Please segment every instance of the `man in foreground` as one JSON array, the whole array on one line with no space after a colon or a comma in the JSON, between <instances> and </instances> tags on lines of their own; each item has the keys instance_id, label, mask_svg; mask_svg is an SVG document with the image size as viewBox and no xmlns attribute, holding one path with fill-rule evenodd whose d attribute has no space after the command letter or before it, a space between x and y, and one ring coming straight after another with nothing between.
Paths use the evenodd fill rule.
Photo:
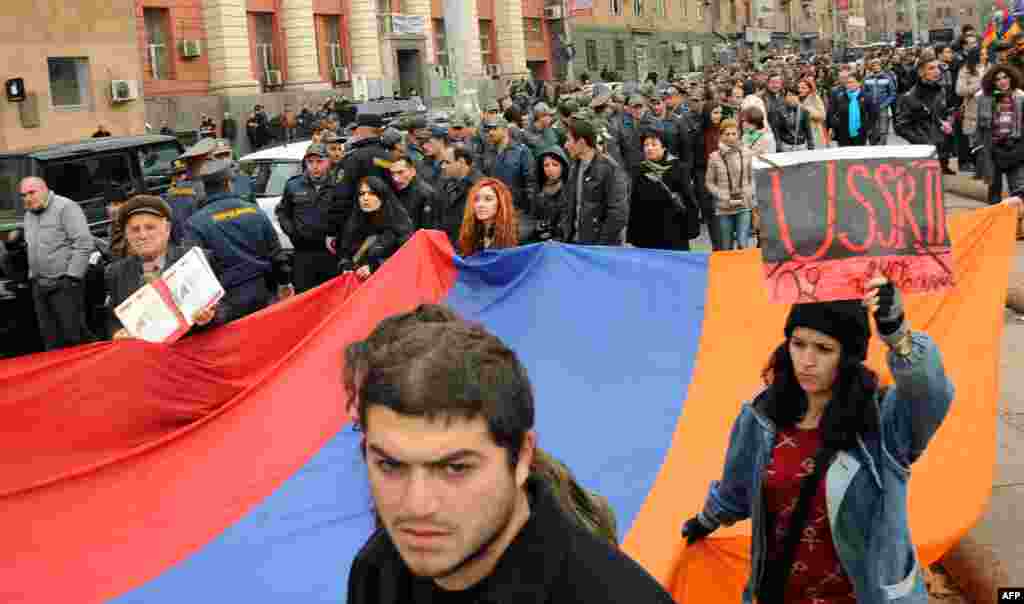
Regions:
<instances>
[{"instance_id":1,"label":"man in foreground","mask_svg":"<svg viewBox=\"0 0 1024 604\"><path fill-rule=\"evenodd\" d=\"M364 450L374 504L382 528L373 535L354 561L349 577L348 604L381 603L510 602L671 603L673 599L637 563L581 527L563 511L543 481L529 472L536 448L533 395L528 378L514 352L480 326L458 323L422 324L395 337L396 342L366 355L357 387L359 422L365 435Z\"/></svg>"}]
</instances>

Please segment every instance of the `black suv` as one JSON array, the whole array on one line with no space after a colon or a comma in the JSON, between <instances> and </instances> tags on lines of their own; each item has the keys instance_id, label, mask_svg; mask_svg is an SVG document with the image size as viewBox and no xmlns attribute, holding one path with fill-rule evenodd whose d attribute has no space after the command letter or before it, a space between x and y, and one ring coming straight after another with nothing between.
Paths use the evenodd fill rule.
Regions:
<instances>
[{"instance_id":1,"label":"black suv","mask_svg":"<svg viewBox=\"0 0 1024 604\"><path fill-rule=\"evenodd\" d=\"M20 228L24 210L18 190L21 179L27 176L41 176L55 193L76 201L82 206L94 236L100 238L97 249L104 250L109 222L106 207L106 194L112 183L121 186L129 195L144 193L160 195L169 188L172 171L171 162L184 151L181 143L175 137L160 135L99 138L20 151L0 153L0 241L6 241L8 232ZM0 266L0 358L40 351L41 345L29 284L25 273L7 275ZM91 268L87 280L87 302L90 324L96 333L104 334L104 296L101 263Z\"/></svg>"}]
</instances>

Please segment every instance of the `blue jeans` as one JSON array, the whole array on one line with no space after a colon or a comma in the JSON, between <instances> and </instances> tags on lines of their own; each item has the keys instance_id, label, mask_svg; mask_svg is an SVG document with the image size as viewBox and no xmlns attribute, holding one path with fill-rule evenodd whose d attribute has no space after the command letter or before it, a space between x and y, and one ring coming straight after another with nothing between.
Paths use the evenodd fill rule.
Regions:
<instances>
[{"instance_id":1,"label":"blue jeans","mask_svg":"<svg viewBox=\"0 0 1024 604\"><path fill-rule=\"evenodd\" d=\"M718 223L719 227L719 234L722 250L732 250L735 242L737 249L743 249L749 247L751 234L752 222L752 214L751 210L744 210L736 214L728 215L716 215L715 219Z\"/></svg>"}]
</instances>

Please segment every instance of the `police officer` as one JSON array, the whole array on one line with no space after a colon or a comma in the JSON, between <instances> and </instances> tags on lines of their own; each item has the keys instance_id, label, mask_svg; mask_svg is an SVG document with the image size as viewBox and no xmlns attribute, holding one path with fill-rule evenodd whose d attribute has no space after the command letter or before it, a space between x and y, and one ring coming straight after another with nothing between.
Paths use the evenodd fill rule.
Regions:
<instances>
[{"instance_id":1,"label":"police officer","mask_svg":"<svg viewBox=\"0 0 1024 604\"><path fill-rule=\"evenodd\" d=\"M445 158L448 145L448 128L440 125L433 125L430 129L430 136L423 148L427 155L419 166L415 166L418 173L418 177L436 189L443 174L443 167L441 163Z\"/></svg>"},{"instance_id":2,"label":"police officer","mask_svg":"<svg viewBox=\"0 0 1024 604\"><path fill-rule=\"evenodd\" d=\"M194 145L186 150L178 159L185 167L184 171L177 179L175 184L166 193L165 200L172 209L171 226L171 243L177 245L184 245L185 225L205 195L202 183L198 176L203 165L216 148L216 141L211 138L202 138Z\"/></svg>"},{"instance_id":3,"label":"police officer","mask_svg":"<svg viewBox=\"0 0 1024 604\"><path fill-rule=\"evenodd\" d=\"M230 161L212 160L205 163L199 174L207 195L186 224L186 236L189 241L212 251L221 262L221 281L225 290L226 320L231 321L251 314L267 306L272 300L271 281L276 285L278 299L284 299L294 294L291 278L290 262L282 251L279 239L271 221L259 207L241 200L232 190L232 167Z\"/></svg>"},{"instance_id":4,"label":"police officer","mask_svg":"<svg viewBox=\"0 0 1024 604\"><path fill-rule=\"evenodd\" d=\"M243 174L237 161L234 161L232 148L229 142L225 139L215 139L215 147L211 155L213 159L230 161L232 165L233 180L232 185L233 191L244 201L255 203L255 198L252 189L252 182L248 175Z\"/></svg>"},{"instance_id":5,"label":"police officer","mask_svg":"<svg viewBox=\"0 0 1024 604\"><path fill-rule=\"evenodd\" d=\"M294 245L293 280L297 293L302 293L323 283L335 276L337 261L327 247L327 241L331 233L328 213L334 199L334 184L331 179L329 154L324 144L312 144L307 149L304 159L304 173L294 176L287 182L281 199L274 212L282 229Z\"/></svg>"},{"instance_id":6,"label":"police officer","mask_svg":"<svg viewBox=\"0 0 1024 604\"><path fill-rule=\"evenodd\" d=\"M380 114L362 113L357 116L356 125L351 142L342 162L343 177L341 182L335 189L335 196L329 215L329 220L332 237L327 244L333 250L336 241L340 239L350 216L357 202L356 197L360 181L367 176L377 176L388 183L390 175L391 156L382 144L381 131L384 125Z\"/></svg>"},{"instance_id":7,"label":"police officer","mask_svg":"<svg viewBox=\"0 0 1024 604\"><path fill-rule=\"evenodd\" d=\"M343 139L335 133L329 131L323 135L323 141L330 162L330 166L328 174L328 182L333 186L340 184L344 173L342 169L342 160L344 156L344 150Z\"/></svg>"}]
</instances>

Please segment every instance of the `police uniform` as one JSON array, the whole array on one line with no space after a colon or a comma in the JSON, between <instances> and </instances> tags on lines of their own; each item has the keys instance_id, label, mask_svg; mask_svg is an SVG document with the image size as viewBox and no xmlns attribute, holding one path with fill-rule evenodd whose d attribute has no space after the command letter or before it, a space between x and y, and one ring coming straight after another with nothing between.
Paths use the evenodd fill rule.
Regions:
<instances>
[{"instance_id":1,"label":"police uniform","mask_svg":"<svg viewBox=\"0 0 1024 604\"><path fill-rule=\"evenodd\" d=\"M269 281L281 285L291 285L290 264L282 251L279 239L271 221L259 207L241 200L233 191L208 194L186 224L186 238L211 251L221 260L221 281L226 293L223 301L227 305L228 321L240 318L264 308L270 303L273 295ZM231 161L212 160L205 163L200 175L205 185L210 188L231 178Z\"/></svg>"},{"instance_id":2,"label":"police uniform","mask_svg":"<svg viewBox=\"0 0 1024 604\"><path fill-rule=\"evenodd\" d=\"M171 242L175 244L185 244L185 225L205 196L202 182L194 174L178 180L166 193L165 200L170 206L172 211L171 226ZM216 140L209 138L203 138L177 158L184 164L188 164L185 160L209 156L216 148Z\"/></svg>"},{"instance_id":3,"label":"police uniform","mask_svg":"<svg viewBox=\"0 0 1024 604\"><path fill-rule=\"evenodd\" d=\"M275 214L282 229L294 245L293 277L296 293L301 293L317 286L336 276L337 258L326 249L326 238L332 235L328 212L334 201L334 183L329 173L318 181L314 181L306 171L293 177L286 183L282 197L275 210ZM314 144L309 146L303 159L314 155L323 158L328 157L324 144Z\"/></svg>"},{"instance_id":4,"label":"police uniform","mask_svg":"<svg viewBox=\"0 0 1024 604\"><path fill-rule=\"evenodd\" d=\"M238 162L233 160L233 151L229 142L225 139L215 139L215 147L212 153L214 157L221 154L228 153L228 159L232 165L232 191L244 201L255 203L255 199L252 188L252 182L250 177L242 173Z\"/></svg>"},{"instance_id":5,"label":"police uniform","mask_svg":"<svg viewBox=\"0 0 1024 604\"><path fill-rule=\"evenodd\" d=\"M385 149L379 136L371 136L350 144L342 164L343 175L342 180L335 189L335 197L330 214L331 232L340 240L350 216L356 205L359 181L368 176L376 176L389 183L391 159L390 153ZM364 113L357 116L357 127L363 127L379 129L383 128L383 120L379 115Z\"/></svg>"}]
</instances>

